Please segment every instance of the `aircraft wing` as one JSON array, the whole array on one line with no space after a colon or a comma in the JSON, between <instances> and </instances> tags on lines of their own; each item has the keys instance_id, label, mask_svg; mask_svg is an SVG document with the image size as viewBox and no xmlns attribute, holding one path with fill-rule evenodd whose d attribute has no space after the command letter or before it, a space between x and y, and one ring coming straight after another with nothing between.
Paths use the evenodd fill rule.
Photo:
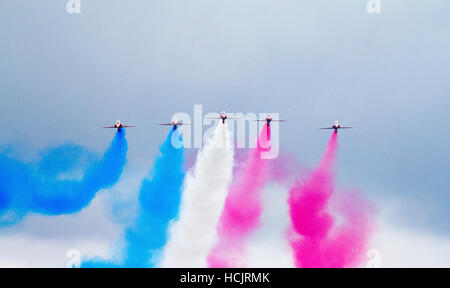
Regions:
<instances>
[{"instance_id":1,"label":"aircraft wing","mask_svg":"<svg viewBox=\"0 0 450 288\"><path fill-rule=\"evenodd\" d=\"M107 126L105 127L101 127L104 128L118 128L115 126Z\"/></svg>"},{"instance_id":2,"label":"aircraft wing","mask_svg":"<svg viewBox=\"0 0 450 288\"><path fill-rule=\"evenodd\" d=\"M223 119L220 117L209 117L206 119ZM226 119L239 119L241 118L229 117L227 115Z\"/></svg>"},{"instance_id":3,"label":"aircraft wing","mask_svg":"<svg viewBox=\"0 0 450 288\"><path fill-rule=\"evenodd\" d=\"M353 128L355 127L347 126L342 126L338 128L343 129L348 129Z\"/></svg>"},{"instance_id":4,"label":"aircraft wing","mask_svg":"<svg viewBox=\"0 0 450 288\"><path fill-rule=\"evenodd\" d=\"M325 128L317 128L320 129L336 129L333 127L327 127Z\"/></svg>"},{"instance_id":5,"label":"aircraft wing","mask_svg":"<svg viewBox=\"0 0 450 288\"><path fill-rule=\"evenodd\" d=\"M276 122L287 122L287 120L271 120L269 121ZM266 119L264 120L251 120L253 121L264 122L268 121Z\"/></svg>"},{"instance_id":6,"label":"aircraft wing","mask_svg":"<svg viewBox=\"0 0 450 288\"><path fill-rule=\"evenodd\" d=\"M175 124L170 123L160 123L157 125L166 125L171 126Z\"/></svg>"},{"instance_id":7,"label":"aircraft wing","mask_svg":"<svg viewBox=\"0 0 450 288\"><path fill-rule=\"evenodd\" d=\"M127 126L122 126L122 128L133 127L137 127L135 126L125 125Z\"/></svg>"}]
</instances>

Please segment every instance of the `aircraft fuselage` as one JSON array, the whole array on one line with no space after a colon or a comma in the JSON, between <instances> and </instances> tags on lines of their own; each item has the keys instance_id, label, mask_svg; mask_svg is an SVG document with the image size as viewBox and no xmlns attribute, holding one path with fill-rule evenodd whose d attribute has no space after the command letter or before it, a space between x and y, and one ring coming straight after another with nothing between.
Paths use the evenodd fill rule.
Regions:
<instances>
[{"instance_id":1,"label":"aircraft fuselage","mask_svg":"<svg viewBox=\"0 0 450 288\"><path fill-rule=\"evenodd\" d=\"M227 119L227 116L225 115L221 115L222 123L225 124L225 120Z\"/></svg>"},{"instance_id":2,"label":"aircraft fuselage","mask_svg":"<svg viewBox=\"0 0 450 288\"><path fill-rule=\"evenodd\" d=\"M338 129L340 129L340 125L333 125L334 133L337 134L338 133Z\"/></svg>"}]
</instances>

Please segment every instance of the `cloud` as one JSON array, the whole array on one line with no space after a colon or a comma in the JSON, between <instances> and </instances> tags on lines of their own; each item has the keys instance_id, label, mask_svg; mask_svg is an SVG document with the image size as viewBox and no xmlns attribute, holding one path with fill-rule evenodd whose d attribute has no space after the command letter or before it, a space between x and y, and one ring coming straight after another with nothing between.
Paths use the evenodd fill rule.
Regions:
<instances>
[{"instance_id":1,"label":"cloud","mask_svg":"<svg viewBox=\"0 0 450 288\"><path fill-rule=\"evenodd\" d=\"M114 252L111 248L117 245L123 232L123 227L109 219L106 205L107 201L104 193L96 196L88 207L75 214L70 215L44 216L37 214L28 214L20 224L3 230L0 239L0 267L65 267L69 258L65 255L69 249L78 249L83 256L99 256L109 259L114 257Z\"/></svg>"},{"instance_id":2,"label":"cloud","mask_svg":"<svg viewBox=\"0 0 450 288\"><path fill-rule=\"evenodd\" d=\"M419 230L414 230L391 224L384 222L380 224L377 236L372 243L372 248L378 250L380 254L381 266L386 267L450 267L450 237L432 234Z\"/></svg>"},{"instance_id":3,"label":"cloud","mask_svg":"<svg viewBox=\"0 0 450 288\"><path fill-rule=\"evenodd\" d=\"M294 268L294 262L291 248L286 238L286 232L290 224L289 214L287 201L288 193L288 188L271 183L264 190L262 196L263 207L260 221L261 225L250 237L248 243L248 267L268 267L281 268L285 267L290 268Z\"/></svg>"}]
</instances>

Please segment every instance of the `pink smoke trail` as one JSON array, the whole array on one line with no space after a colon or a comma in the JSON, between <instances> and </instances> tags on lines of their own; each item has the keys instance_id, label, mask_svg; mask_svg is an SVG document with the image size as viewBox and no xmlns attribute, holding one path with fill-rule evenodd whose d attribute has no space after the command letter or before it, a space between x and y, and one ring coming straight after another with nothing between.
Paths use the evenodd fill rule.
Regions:
<instances>
[{"instance_id":1,"label":"pink smoke trail","mask_svg":"<svg viewBox=\"0 0 450 288\"><path fill-rule=\"evenodd\" d=\"M332 169L335 159L335 154L337 147L337 134L333 133L328 143L326 151L319 165L303 183L299 183L290 190L289 204L292 227L289 238L294 254L295 266L300 267L350 267L360 264L365 254L372 229L371 217L373 210L370 204L363 199L356 193L348 193L337 199L337 212L342 219L332 216L328 210L329 201L335 190L334 175ZM337 220L343 222L338 225Z\"/></svg>"},{"instance_id":2,"label":"pink smoke trail","mask_svg":"<svg viewBox=\"0 0 450 288\"><path fill-rule=\"evenodd\" d=\"M267 160L260 159L261 152L270 150L270 126L264 125L257 141L257 148L252 150L249 155L247 161L240 172L236 182L229 189L218 227L218 242L209 255L207 261L209 267L217 268L222 267L238 267L243 265L242 260L246 249L244 249L246 240L253 230L258 227L262 208L261 205L261 194L267 180L266 174L268 168Z\"/></svg>"}]
</instances>

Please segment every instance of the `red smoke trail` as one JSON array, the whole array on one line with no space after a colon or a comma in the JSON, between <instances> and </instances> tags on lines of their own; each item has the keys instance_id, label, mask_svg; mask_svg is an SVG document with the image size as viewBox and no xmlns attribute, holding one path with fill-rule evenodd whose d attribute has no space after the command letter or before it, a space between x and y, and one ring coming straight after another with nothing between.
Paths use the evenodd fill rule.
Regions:
<instances>
[{"instance_id":1,"label":"red smoke trail","mask_svg":"<svg viewBox=\"0 0 450 288\"><path fill-rule=\"evenodd\" d=\"M372 231L370 217L373 211L372 207L355 193L348 193L338 199L337 212L342 218L342 224L336 224L338 218L332 216L328 211L329 201L335 190L333 167L337 145L337 134L333 133L328 143L326 151L319 165L303 183L299 183L290 190L289 204L292 223L292 228L290 232L290 242L294 252L296 267L350 267L359 264L365 255L367 242Z\"/></svg>"},{"instance_id":2,"label":"red smoke trail","mask_svg":"<svg viewBox=\"0 0 450 288\"><path fill-rule=\"evenodd\" d=\"M240 172L236 183L230 187L222 213L218 227L218 242L209 255L207 260L209 267L238 267L244 265L243 261L245 241L254 229L258 227L261 210L261 195L267 179L266 175L267 169L267 160L261 159L261 152L270 150L270 127L265 124L258 138L257 144L257 148L252 150L249 155L247 161Z\"/></svg>"}]
</instances>

